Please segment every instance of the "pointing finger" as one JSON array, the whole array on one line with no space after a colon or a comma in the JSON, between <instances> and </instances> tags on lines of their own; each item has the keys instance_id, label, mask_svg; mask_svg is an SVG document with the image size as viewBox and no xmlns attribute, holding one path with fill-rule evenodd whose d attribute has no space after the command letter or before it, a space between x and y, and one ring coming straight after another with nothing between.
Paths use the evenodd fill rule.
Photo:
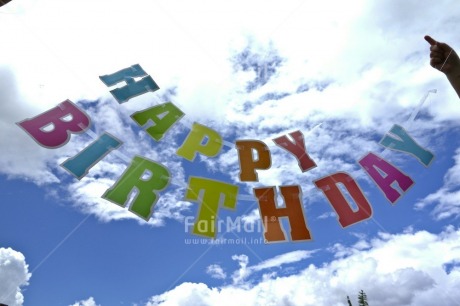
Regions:
<instances>
[{"instance_id":1,"label":"pointing finger","mask_svg":"<svg viewBox=\"0 0 460 306\"><path fill-rule=\"evenodd\" d=\"M437 41L435 40L431 37L427 35L423 38L432 46L436 45Z\"/></svg>"}]
</instances>

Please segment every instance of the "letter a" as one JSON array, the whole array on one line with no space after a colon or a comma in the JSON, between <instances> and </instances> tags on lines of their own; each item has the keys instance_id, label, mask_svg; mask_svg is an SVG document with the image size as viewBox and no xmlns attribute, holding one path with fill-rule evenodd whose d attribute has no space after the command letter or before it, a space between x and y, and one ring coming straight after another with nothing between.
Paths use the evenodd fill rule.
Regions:
<instances>
[{"instance_id":1,"label":"letter a","mask_svg":"<svg viewBox=\"0 0 460 306\"><path fill-rule=\"evenodd\" d=\"M404 194L400 194L392 185L396 181L404 193L415 183L410 176L405 175L403 172L382 158L371 152L358 161L359 163L367 173L374 181L385 195L388 200L392 203L394 203ZM381 172L385 174L383 176Z\"/></svg>"},{"instance_id":2,"label":"letter a","mask_svg":"<svg viewBox=\"0 0 460 306\"><path fill-rule=\"evenodd\" d=\"M163 104L152 107L135 113L131 115L132 119L136 122L141 126L146 125L149 121L154 123L154 125L147 128L146 131L151 137L157 141L161 140L166 132L179 120L184 116L184 113L171 102L168 102Z\"/></svg>"}]
</instances>

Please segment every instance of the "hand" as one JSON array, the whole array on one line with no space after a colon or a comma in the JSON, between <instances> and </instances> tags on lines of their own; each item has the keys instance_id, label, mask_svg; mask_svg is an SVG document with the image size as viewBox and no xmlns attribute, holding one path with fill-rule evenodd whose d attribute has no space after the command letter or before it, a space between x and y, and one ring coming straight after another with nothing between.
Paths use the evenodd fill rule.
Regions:
<instances>
[{"instance_id":1,"label":"hand","mask_svg":"<svg viewBox=\"0 0 460 306\"><path fill-rule=\"evenodd\" d=\"M460 59L456 52L448 45L445 43L439 42L427 35L423 38L431 45L430 48L430 65L436 69L448 75L456 73L456 74L460 73Z\"/></svg>"}]
</instances>

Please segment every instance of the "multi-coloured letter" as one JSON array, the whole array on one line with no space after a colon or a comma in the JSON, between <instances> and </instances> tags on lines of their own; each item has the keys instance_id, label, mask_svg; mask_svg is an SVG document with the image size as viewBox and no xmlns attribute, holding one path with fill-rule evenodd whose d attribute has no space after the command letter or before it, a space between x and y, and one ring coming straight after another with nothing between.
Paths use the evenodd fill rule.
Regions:
<instances>
[{"instance_id":1,"label":"multi-coloured letter","mask_svg":"<svg viewBox=\"0 0 460 306\"><path fill-rule=\"evenodd\" d=\"M129 166L113 186L104 193L103 198L121 206L125 207L132 192L136 192L129 210L147 221L149 220L153 212L153 208L159 197L157 192L163 190L168 186L170 178L168 169L160 164L140 156L135 156Z\"/></svg>"},{"instance_id":2,"label":"multi-coloured letter","mask_svg":"<svg viewBox=\"0 0 460 306\"><path fill-rule=\"evenodd\" d=\"M178 121L184 116L184 113L171 102L168 102L163 104L152 107L135 113L131 115L132 119L136 122L141 126L145 125L149 122L153 122L153 126L148 127L146 131L151 137L157 141L163 138L164 134Z\"/></svg>"},{"instance_id":3,"label":"multi-coloured letter","mask_svg":"<svg viewBox=\"0 0 460 306\"><path fill-rule=\"evenodd\" d=\"M388 132L393 134L398 137L396 138L389 134L385 135L383 139L380 142L381 145L388 148L392 150L401 151L410 154L414 156L425 166L429 166L432 161L434 157L433 153L423 148L414 141L400 125L395 124Z\"/></svg>"},{"instance_id":4,"label":"multi-coloured letter","mask_svg":"<svg viewBox=\"0 0 460 306\"><path fill-rule=\"evenodd\" d=\"M203 125L199 124L195 122L192 127L190 132L180 148L177 150L176 154L190 161L194 160L196 156L196 153L200 153L206 156L211 157L215 156L219 153L222 148L223 144L222 138L219 133Z\"/></svg>"},{"instance_id":5,"label":"multi-coloured letter","mask_svg":"<svg viewBox=\"0 0 460 306\"><path fill-rule=\"evenodd\" d=\"M342 227L346 227L369 218L372 216L372 208L364 194L356 182L348 173L339 172L332 175L325 177L314 182L317 187L321 189L336 212L338 216L338 220ZM346 189L358 208L355 212L351 207L349 203L344 196L338 186L339 183Z\"/></svg>"},{"instance_id":6,"label":"multi-coloured letter","mask_svg":"<svg viewBox=\"0 0 460 306\"><path fill-rule=\"evenodd\" d=\"M143 70L139 64L137 64L130 67L121 70L114 73L110 75L105 75L99 77L104 84L109 87L124 81L127 85L110 91L116 100L121 104L126 102L132 98L148 92L153 92L159 89L159 87L151 77ZM134 77L143 77L140 81L135 81Z\"/></svg>"},{"instance_id":7,"label":"multi-coloured letter","mask_svg":"<svg viewBox=\"0 0 460 306\"><path fill-rule=\"evenodd\" d=\"M275 144L283 148L294 155L297 158L300 169L304 172L316 167L315 162L311 159L306 151L303 135L300 131L296 131L289 134L294 140L294 142L290 141L286 135L273 139Z\"/></svg>"},{"instance_id":8,"label":"multi-coloured letter","mask_svg":"<svg viewBox=\"0 0 460 306\"><path fill-rule=\"evenodd\" d=\"M286 236L279 219L284 216L288 218L291 230L290 234L291 240L298 241L311 240L310 232L305 221L301 199L301 190L299 186L281 186L280 188L281 194L285 202L285 207L281 208L277 207L275 198L276 194L276 190L275 187L262 188L254 188L254 193L258 200L261 217L265 230L264 237L267 242L276 242L287 241Z\"/></svg>"},{"instance_id":9,"label":"multi-coloured letter","mask_svg":"<svg viewBox=\"0 0 460 306\"><path fill-rule=\"evenodd\" d=\"M370 153L363 157L359 162L361 166L374 181L382 191L390 202L394 203L402 196L397 189L393 187L393 183L397 182L404 194L414 183L410 176L408 176L401 171L396 167L382 158L370 152Z\"/></svg>"},{"instance_id":10,"label":"multi-coloured letter","mask_svg":"<svg viewBox=\"0 0 460 306\"><path fill-rule=\"evenodd\" d=\"M80 179L87 175L90 168L91 168L109 153L114 149L116 149L123 143L113 136L108 133L105 133L96 140L88 146L83 150L73 157L66 160L66 161L60 165L67 170L77 178Z\"/></svg>"},{"instance_id":11,"label":"multi-coloured letter","mask_svg":"<svg viewBox=\"0 0 460 306\"><path fill-rule=\"evenodd\" d=\"M211 238L216 238L216 223L218 216L218 210L220 206L229 209L235 209L237 202L238 186L204 178L194 177L190 177L188 186L185 197L186 200L195 201L199 201L200 207L194 226L193 233L197 235L204 236Z\"/></svg>"},{"instance_id":12,"label":"multi-coloured letter","mask_svg":"<svg viewBox=\"0 0 460 306\"><path fill-rule=\"evenodd\" d=\"M258 176L255 170L257 169L264 170L271 168L271 159L270 150L264 142L256 140L236 140L236 145L238 152L240 167L240 181L258 181ZM254 150L257 155L257 159L253 156Z\"/></svg>"},{"instance_id":13,"label":"multi-coloured letter","mask_svg":"<svg viewBox=\"0 0 460 306\"><path fill-rule=\"evenodd\" d=\"M76 105L70 101L66 100L58 105L58 106L31 119L27 119L17 123L23 129L41 146L49 148L57 148L66 144L70 138L70 133L81 133L87 130L90 125L90 119L88 115Z\"/></svg>"}]
</instances>

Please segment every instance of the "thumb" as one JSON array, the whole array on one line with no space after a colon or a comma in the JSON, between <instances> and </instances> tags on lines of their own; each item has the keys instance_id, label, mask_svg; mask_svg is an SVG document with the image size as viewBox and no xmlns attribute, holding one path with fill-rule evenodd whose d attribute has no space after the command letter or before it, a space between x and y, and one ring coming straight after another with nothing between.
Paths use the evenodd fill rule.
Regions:
<instances>
[{"instance_id":1,"label":"thumb","mask_svg":"<svg viewBox=\"0 0 460 306\"><path fill-rule=\"evenodd\" d=\"M432 46L437 44L437 41L433 39L433 38L428 35L427 35L423 38Z\"/></svg>"},{"instance_id":2,"label":"thumb","mask_svg":"<svg viewBox=\"0 0 460 306\"><path fill-rule=\"evenodd\" d=\"M451 51L452 49L448 44L439 42L436 42L437 47L438 46L445 52Z\"/></svg>"}]
</instances>

